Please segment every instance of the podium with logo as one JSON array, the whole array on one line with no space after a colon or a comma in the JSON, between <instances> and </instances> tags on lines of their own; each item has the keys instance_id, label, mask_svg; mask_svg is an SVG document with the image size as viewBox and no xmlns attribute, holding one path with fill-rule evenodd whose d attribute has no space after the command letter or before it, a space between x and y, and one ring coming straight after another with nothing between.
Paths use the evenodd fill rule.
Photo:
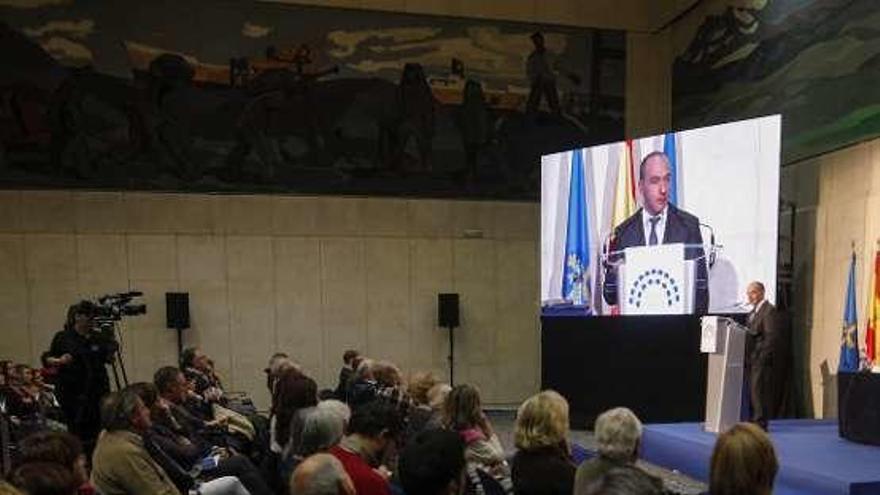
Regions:
<instances>
[{"instance_id":1,"label":"podium with logo","mask_svg":"<svg viewBox=\"0 0 880 495\"><path fill-rule=\"evenodd\" d=\"M708 355L707 386L704 430L716 433L724 432L740 421L744 366L744 351L747 329L730 318L718 316L706 316L701 318L701 336L700 351Z\"/></svg>"},{"instance_id":2,"label":"podium with logo","mask_svg":"<svg viewBox=\"0 0 880 495\"><path fill-rule=\"evenodd\" d=\"M684 243L662 245L629 247L623 250L623 261L618 264L617 297L621 315L643 315L688 314L694 312L696 260L686 260Z\"/></svg>"}]
</instances>

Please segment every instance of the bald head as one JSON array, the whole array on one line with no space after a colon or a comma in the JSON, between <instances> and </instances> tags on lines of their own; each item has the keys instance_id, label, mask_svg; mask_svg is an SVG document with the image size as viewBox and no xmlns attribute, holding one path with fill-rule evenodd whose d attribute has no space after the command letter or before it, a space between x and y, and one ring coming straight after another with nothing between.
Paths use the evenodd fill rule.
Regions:
<instances>
[{"instance_id":1,"label":"bald head","mask_svg":"<svg viewBox=\"0 0 880 495\"><path fill-rule=\"evenodd\" d=\"M351 479L344 469L340 461L330 454L314 454L302 461L292 474L290 481L290 495L352 495L356 493Z\"/></svg>"},{"instance_id":2,"label":"bald head","mask_svg":"<svg viewBox=\"0 0 880 495\"><path fill-rule=\"evenodd\" d=\"M747 297L749 304L756 305L760 303L765 297L765 287L761 282L757 281L752 281L747 287L746 291Z\"/></svg>"}]
</instances>

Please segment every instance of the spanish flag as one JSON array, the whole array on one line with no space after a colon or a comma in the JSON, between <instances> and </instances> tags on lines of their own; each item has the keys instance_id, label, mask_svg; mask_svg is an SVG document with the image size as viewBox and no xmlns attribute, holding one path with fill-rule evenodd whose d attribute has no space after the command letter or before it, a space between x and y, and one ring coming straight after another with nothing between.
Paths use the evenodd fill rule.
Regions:
<instances>
[{"instance_id":1,"label":"spanish flag","mask_svg":"<svg viewBox=\"0 0 880 495\"><path fill-rule=\"evenodd\" d=\"M611 226L613 228L619 225L637 211L637 205L635 199L635 183L633 175L633 163L632 140L629 139L621 143L621 151L619 155L618 165L618 169L612 213L612 219Z\"/></svg>"},{"instance_id":2,"label":"spanish flag","mask_svg":"<svg viewBox=\"0 0 880 495\"><path fill-rule=\"evenodd\" d=\"M873 289L869 294L869 300L866 331L866 355L869 365L874 366L876 371L878 364L877 357L879 350L876 335L877 327L880 322L880 249L875 254L873 281ZM880 241L878 241L878 248L880 248Z\"/></svg>"}]
</instances>

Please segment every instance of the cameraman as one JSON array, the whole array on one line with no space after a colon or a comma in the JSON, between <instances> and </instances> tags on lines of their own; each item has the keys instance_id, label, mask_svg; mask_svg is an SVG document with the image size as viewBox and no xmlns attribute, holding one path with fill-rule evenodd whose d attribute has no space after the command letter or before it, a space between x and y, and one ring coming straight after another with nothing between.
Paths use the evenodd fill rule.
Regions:
<instances>
[{"instance_id":1,"label":"cameraman","mask_svg":"<svg viewBox=\"0 0 880 495\"><path fill-rule=\"evenodd\" d=\"M56 379L57 396L67 421L68 428L83 441L85 448L90 452L94 445L101 427L100 412L100 401L109 391L109 379L105 364L111 362L114 350L113 344L102 339L93 330L93 318L97 309L92 302L82 301L69 308L64 329L56 333L49 349L43 356L44 363L57 369Z\"/></svg>"}]
</instances>

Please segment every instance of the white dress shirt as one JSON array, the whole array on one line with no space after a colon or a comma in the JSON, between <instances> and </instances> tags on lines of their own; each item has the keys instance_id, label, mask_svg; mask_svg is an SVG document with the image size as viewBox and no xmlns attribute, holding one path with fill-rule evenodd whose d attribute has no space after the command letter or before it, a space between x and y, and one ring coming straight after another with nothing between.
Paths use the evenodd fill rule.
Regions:
<instances>
[{"instance_id":1,"label":"white dress shirt","mask_svg":"<svg viewBox=\"0 0 880 495\"><path fill-rule=\"evenodd\" d=\"M664 236L667 217L668 207L665 207L659 214L660 218L656 225L655 229L657 237L658 245L663 243ZM646 209L642 208L642 218L644 234L644 245L649 245L650 234L651 230L651 222L650 220L652 216L648 213Z\"/></svg>"}]
</instances>

